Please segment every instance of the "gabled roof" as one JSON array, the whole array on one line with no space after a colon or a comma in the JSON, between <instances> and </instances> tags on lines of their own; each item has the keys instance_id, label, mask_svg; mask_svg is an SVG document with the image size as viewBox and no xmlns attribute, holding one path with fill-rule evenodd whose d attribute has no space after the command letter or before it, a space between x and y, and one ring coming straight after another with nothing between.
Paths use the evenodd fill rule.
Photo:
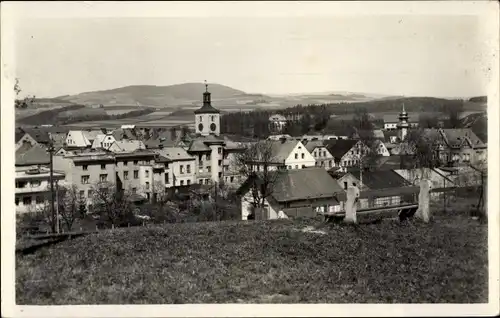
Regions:
<instances>
[{"instance_id":1,"label":"gabled roof","mask_svg":"<svg viewBox=\"0 0 500 318\"><path fill-rule=\"evenodd\" d=\"M82 134L86 137L88 141L92 143L95 139L97 136L102 134L102 131L100 130L91 130L89 131L82 131Z\"/></svg>"},{"instance_id":2,"label":"gabled roof","mask_svg":"<svg viewBox=\"0 0 500 318\"><path fill-rule=\"evenodd\" d=\"M265 142L270 144L272 151L273 162L284 162L289 156L292 151L297 145L300 142L296 140L280 140L276 141L272 140L269 140Z\"/></svg>"},{"instance_id":3,"label":"gabled roof","mask_svg":"<svg viewBox=\"0 0 500 318\"><path fill-rule=\"evenodd\" d=\"M24 131L28 134L36 141L41 144L49 144L50 142L50 138L49 134L46 130L38 128L23 128Z\"/></svg>"},{"instance_id":4,"label":"gabled roof","mask_svg":"<svg viewBox=\"0 0 500 318\"><path fill-rule=\"evenodd\" d=\"M188 154L186 150L180 147L166 147L168 148L159 149L155 150L155 152L173 161L188 160L195 160L195 157Z\"/></svg>"},{"instance_id":5,"label":"gabled roof","mask_svg":"<svg viewBox=\"0 0 500 318\"><path fill-rule=\"evenodd\" d=\"M366 171L365 169L362 174L363 184L370 189L377 190L381 189L396 188L410 186L411 184L407 181L400 175L393 170ZM360 173L359 169L354 171L349 171L349 173L359 180L360 178Z\"/></svg>"},{"instance_id":6,"label":"gabled roof","mask_svg":"<svg viewBox=\"0 0 500 318\"><path fill-rule=\"evenodd\" d=\"M321 147L324 147L324 145L323 141L317 140L313 141L309 141L303 142L307 150L311 153L315 150L314 149Z\"/></svg>"},{"instance_id":7,"label":"gabled roof","mask_svg":"<svg viewBox=\"0 0 500 318\"><path fill-rule=\"evenodd\" d=\"M481 148L486 146L477 136L471 129L467 128L463 128L459 129L442 129L441 131L444 136L447 143L450 147L459 147L466 143L473 148Z\"/></svg>"},{"instance_id":8,"label":"gabled roof","mask_svg":"<svg viewBox=\"0 0 500 318\"><path fill-rule=\"evenodd\" d=\"M325 169L318 167L312 167L295 170L287 170L273 171L271 187L271 197L279 202L285 202L311 199L326 198L334 198L336 194L343 194L344 192L335 180L328 173ZM241 193L248 191L251 183L255 181L259 183L259 173L250 178L237 190Z\"/></svg>"},{"instance_id":9,"label":"gabled roof","mask_svg":"<svg viewBox=\"0 0 500 318\"><path fill-rule=\"evenodd\" d=\"M37 165L43 165L50 164L50 156L46 149L38 145L34 145L27 149L20 148L16 153L16 163L15 161L16 166Z\"/></svg>"},{"instance_id":10,"label":"gabled roof","mask_svg":"<svg viewBox=\"0 0 500 318\"><path fill-rule=\"evenodd\" d=\"M111 149L118 146L119 150L114 152L132 152L146 148L143 142L142 141L134 140L118 140L120 141L116 141L108 148L110 151L114 151Z\"/></svg>"},{"instance_id":11,"label":"gabled roof","mask_svg":"<svg viewBox=\"0 0 500 318\"><path fill-rule=\"evenodd\" d=\"M348 139L346 140L340 139L338 140L330 140L324 141L325 145L327 149L332 155L335 158L340 159L360 141L358 140Z\"/></svg>"}]
</instances>

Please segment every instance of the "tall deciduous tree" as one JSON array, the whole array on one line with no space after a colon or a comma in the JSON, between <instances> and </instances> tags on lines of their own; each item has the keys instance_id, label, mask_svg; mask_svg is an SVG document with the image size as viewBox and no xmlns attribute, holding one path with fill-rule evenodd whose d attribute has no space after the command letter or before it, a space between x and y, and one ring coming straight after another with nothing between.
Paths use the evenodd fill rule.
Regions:
<instances>
[{"instance_id":1,"label":"tall deciduous tree","mask_svg":"<svg viewBox=\"0 0 500 318\"><path fill-rule=\"evenodd\" d=\"M265 141L260 141L252 144L243 152L238 154L236 158L236 163L239 168L240 175L246 180L245 182L249 188L251 196L250 202L254 208L264 208L266 200L272 193L274 184L278 176L278 172L284 165L284 163L278 163L275 156L273 141Z\"/></svg>"}]
</instances>

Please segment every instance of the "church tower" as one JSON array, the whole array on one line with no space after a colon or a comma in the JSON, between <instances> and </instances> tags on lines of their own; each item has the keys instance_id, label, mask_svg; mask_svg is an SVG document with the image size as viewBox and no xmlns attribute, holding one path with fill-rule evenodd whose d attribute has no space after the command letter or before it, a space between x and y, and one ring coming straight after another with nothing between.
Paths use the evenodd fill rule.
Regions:
<instances>
[{"instance_id":1,"label":"church tower","mask_svg":"<svg viewBox=\"0 0 500 318\"><path fill-rule=\"evenodd\" d=\"M408 113L406 112L404 106L404 102L402 106L402 111L399 115L399 122L397 126L397 127L399 131L398 136L401 141L403 141L406 137L408 133L409 125L408 119L409 119Z\"/></svg>"},{"instance_id":2,"label":"church tower","mask_svg":"<svg viewBox=\"0 0 500 318\"><path fill-rule=\"evenodd\" d=\"M205 80L205 86L206 90L203 94L203 106L200 108L194 111L195 115L195 127L196 133L205 136L212 134L218 136L220 133L220 111L215 108L211 105L211 94L208 90L208 85Z\"/></svg>"}]
</instances>

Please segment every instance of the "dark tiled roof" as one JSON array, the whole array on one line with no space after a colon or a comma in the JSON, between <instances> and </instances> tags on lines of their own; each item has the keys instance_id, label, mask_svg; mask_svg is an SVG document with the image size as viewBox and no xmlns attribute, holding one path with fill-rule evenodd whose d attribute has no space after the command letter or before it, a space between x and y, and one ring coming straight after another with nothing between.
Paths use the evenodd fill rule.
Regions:
<instances>
[{"instance_id":1,"label":"dark tiled roof","mask_svg":"<svg viewBox=\"0 0 500 318\"><path fill-rule=\"evenodd\" d=\"M272 192L271 196L278 202L285 202L302 200L320 198L333 198L336 193L341 193L345 192L341 189L336 180L331 177L325 169L314 167L295 170L286 170L274 172L276 175L272 179ZM242 186L241 188L248 187L248 179Z\"/></svg>"},{"instance_id":2,"label":"dark tiled roof","mask_svg":"<svg viewBox=\"0 0 500 318\"><path fill-rule=\"evenodd\" d=\"M362 180L363 178L363 184L370 189L375 190L392 188L405 187L410 185L405 179L393 170L382 170L378 171L363 171ZM360 171L359 170L355 171L350 171L349 173L359 180L360 176Z\"/></svg>"},{"instance_id":3,"label":"dark tiled roof","mask_svg":"<svg viewBox=\"0 0 500 318\"><path fill-rule=\"evenodd\" d=\"M46 149L40 146L35 145L28 149L20 148L16 153L16 166L37 165L43 165L50 164L50 156Z\"/></svg>"},{"instance_id":4,"label":"dark tiled roof","mask_svg":"<svg viewBox=\"0 0 500 318\"><path fill-rule=\"evenodd\" d=\"M345 140L340 139L338 140L328 140L324 141L325 145L327 149L332 155L335 158L339 159L343 157L358 141L358 140L349 139Z\"/></svg>"},{"instance_id":5,"label":"dark tiled roof","mask_svg":"<svg viewBox=\"0 0 500 318\"><path fill-rule=\"evenodd\" d=\"M200 108L195 110L194 113L195 114L219 114L220 112L219 110L215 108L210 104L205 104Z\"/></svg>"},{"instance_id":6,"label":"dark tiled roof","mask_svg":"<svg viewBox=\"0 0 500 318\"><path fill-rule=\"evenodd\" d=\"M49 134L45 129L37 128L24 128L23 130L33 138L37 142L42 144L46 144L50 143L50 138Z\"/></svg>"}]
</instances>

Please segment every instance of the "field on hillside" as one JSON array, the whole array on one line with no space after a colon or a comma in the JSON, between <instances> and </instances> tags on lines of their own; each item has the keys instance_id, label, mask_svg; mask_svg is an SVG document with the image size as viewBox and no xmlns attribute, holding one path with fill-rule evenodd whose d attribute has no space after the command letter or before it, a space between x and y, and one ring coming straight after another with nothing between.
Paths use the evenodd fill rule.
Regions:
<instances>
[{"instance_id":1,"label":"field on hillside","mask_svg":"<svg viewBox=\"0 0 500 318\"><path fill-rule=\"evenodd\" d=\"M357 227L326 224L317 219L278 220L258 222L227 222L187 223L110 230L43 248L30 255L16 256L16 302L20 305L132 304L217 303L478 303L488 301L487 226L464 216L437 216L433 223L404 225L391 221ZM326 235L302 231L307 226L319 227Z\"/></svg>"}]
</instances>

